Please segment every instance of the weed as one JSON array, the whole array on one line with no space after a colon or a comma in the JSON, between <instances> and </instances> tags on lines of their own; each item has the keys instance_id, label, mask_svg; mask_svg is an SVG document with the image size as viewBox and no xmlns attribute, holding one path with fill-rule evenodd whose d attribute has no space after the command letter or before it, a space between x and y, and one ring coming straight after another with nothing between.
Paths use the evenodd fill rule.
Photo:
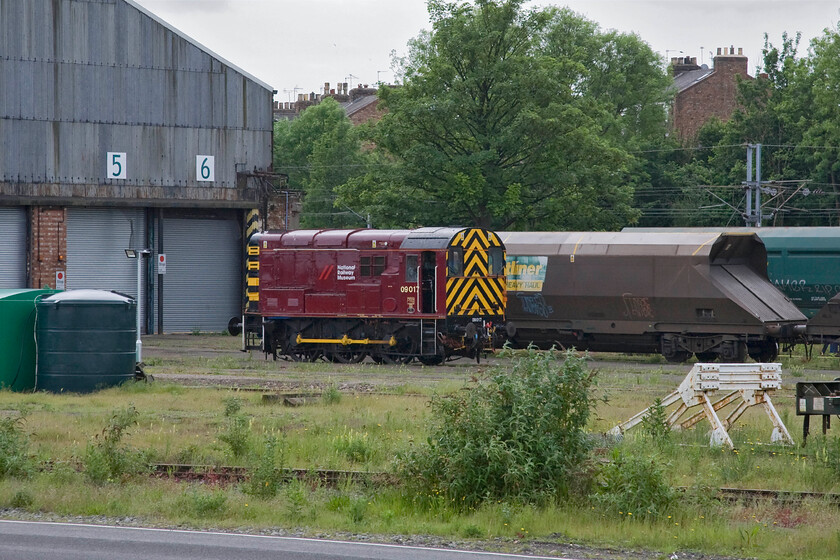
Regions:
<instances>
[{"instance_id":1,"label":"weed","mask_svg":"<svg viewBox=\"0 0 840 560\"><path fill-rule=\"evenodd\" d=\"M224 415L226 420L223 430L218 435L218 439L227 445L229 451L233 458L238 459L244 457L248 452L250 448L250 420L245 414L241 413L242 404L242 400L236 397L229 397L223 400L225 407Z\"/></svg>"},{"instance_id":2,"label":"weed","mask_svg":"<svg viewBox=\"0 0 840 560\"><path fill-rule=\"evenodd\" d=\"M345 456L350 461L356 463L364 463L371 459L374 453L374 449L369 442L367 433L360 433L350 429L345 429L344 433L341 434L335 438L335 447L337 451Z\"/></svg>"},{"instance_id":3,"label":"weed","mask_svg":"<svg viewBox=\"0 0 840 560\"><path fill-rule=\"evenodd\" d=\"M180 501L182 506L181 510L188 512L197 517L202 517L219 516L226 512L227 506L227 494L222 490L203 491L203 490L192 489L183 493Z\"/></svg>"},{"instance_id":4,"label":"weed","mask_svg":"<svg viewBox=\"0 0 840 560\"><path fill-rule=\"evenodd\" d=\"M739 528L739 531L741 539L741 548L745 549L757 546L756 541L761 528L760 525L756 524L750 529Z\"/></svg>"},{"instance_id":5,"label":"weed","mask_svg":"<svg viewBox=\"0 0 840 560\"><path fill-rule=\"evenodd\" d=\"M755 470L755 457L753 453L740 452L736 450L731 452L724 451L723 459L718 467L722 479L725 483L738 482L745 478L752 476Z\"/></svg>"},{"instance_id":6,"label":"weed","mask_svg":"<svg viewBox=\"0 0 840 560\"><path fill-rule=\"evenodd\" d=\"M791 365L789 368L789 372L790 376L796 378L800 378L804 376L804 366L800 365Z\"/></svg>"},{"instance_id":7,"label":"weed","mask_svg":"<svg viewBox=\"0 0 840 560\"><path fill-rule=\"evenodd\" d=\"M33 467L32 462L28 455L29 438L22 430L25 423L25 416L15 418L7 417L0 418L0 479L9 476L27 476L31 472Z\"/></svg>"},{"instance_id":8,"label":"weed","mask_svg":"<svg viewBox=\"0 0 840 560\"><path fill-rule=\"evenodd\" d=\"M266 435L262 451L259 455L244 489L246 493L263 498L271 498L276 496L284 478L283 467L283 448L278 445L276 438L272 435Z\"/></svg>"},{"instance_id":9,"label":"weed","mask_svg":"<svg viewBox=\"0 0 840 560\"><path fill-rule=\"evenodd\" d=\"M327 387L323 391L322 396L322 400L325 404L329 405L333 404L337 404L341 402L342 396L335 383L329 383Z\"/></svg>"},{"instance_id":10,"label":"weed","mask_svg":"<svg viewBox=\"0 0 840 560\"><path fill-rule=\"evenodd\" d=\"M591 394L596 373L587 371L585 359L570 351L565 353L561 362L557 352L541 352L531 349L523 357L512 359L510 371L494 367L491 379L477 380L469 389L450 396L434 397L431 402L432 422L427 443L402 458L401 465L404 480L419 494L430 494L439 490L458 508L472 507L487 499L517 498L528 501L558 500L588 485L585 470L591 444L584 430L595 402Z\"/></svg>"},{"instance_id":11,"label":"weed","mask_svg":"<svg viewBox=\"0 0 840 560\"><path fill-rule=\"evenodd\" d=\"M668 426L666 409L662 404L661 398L656 398L647 415L642 420L642 430L645 436L658 445L669 442L671 433L670 427Z\"/></svg>"},{"instance_id":12,"label":"weed","mask_svg":"<svg viewBox=\"0 0 840 560\"><path fill-rule=\"evenodd\" d=\"M481 528L476 525L472 524L468 524L462 529L461 533L462 537L467 538L479 538L483 536L484 532Z\"/></svg>"},{"instance_id":13,"label":"weed","mask_svg":"<svg viewBox=\"0 0 840 560\"><path fill-rule=\"evenodd\" d=\"M306 507L309 503L310 494L308 489L302 481L294 480L286 487L285 495L287 511L292 518L296 519L300 519L304 517Z\"/></svg>"},{"instance_id":14,"label":"weed","mask_svg":"<svg viewBox=\"0 0 840 560\"><path fill-rule=\"evenodd\" d=\"M33 495L24 490L16 492L13 497L10 504L12 508L17 508L22 509L31 507L33 505L34 501Z\"/></svg>"},{"instance_id":15,"label":"weed","mask_svg":"<svg viewBox=\"0 0 840 560\"><path fill-rule=\"evenodd\" d=\"M348 509L348 515L352 523L356 524L361 523L364 519L367 511L368 501L365 497L359 497L352 501Z\"/></svg>"},{"instance_id":16,"label":"weed","mask_svg":"<svg viewBox=\"0 0 840 560\"><path fill-rule=\"evenodd\" d=\"M608 513L623 512L636 518L657 517L669 510L676 502L676 491L666 482L665 473L666 466L658 458L641 456L635 453L623 453L618 448L612 451L612 461L602 469L603 484L592 500Z\"/></svg>"},{"instance_id":17,"label":"weed","mask_svg":"<svg viewBox=\"0 0 840 560\"><path fill-rule=\"evenodd\" d=\"M143 454L120 444L128 428L137 423L139 414L132 404L127 407L114 412L107 426L88 443L83 457L84 471L86 476L94 483L101 484L107 481L123 481L126 477L140 472L148 466Z\"/></svg>"},{"instance_id":18,"label":"weed","mask_svg":"<svg viewBox=\"0 0 840 560\"><path fill-rule=\"evenodd\" d=\"M336 512L343 511L350 506L350 501L349 497L345 494L335 494L329 498L327 502L326 507L329 511Z\"/></svg>"}]
</instances>

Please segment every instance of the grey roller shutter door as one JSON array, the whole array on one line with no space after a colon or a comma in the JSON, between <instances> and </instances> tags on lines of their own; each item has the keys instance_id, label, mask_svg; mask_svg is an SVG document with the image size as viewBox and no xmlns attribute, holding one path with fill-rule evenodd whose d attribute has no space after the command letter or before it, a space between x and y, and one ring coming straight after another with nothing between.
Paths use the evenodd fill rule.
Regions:
<instances>
[{"instance_id":1,"label":"grey roller shutter door","mask_svg":"<svg viewBox=\"0 0 840 560\"><path fill-rule=\"evenodd\" d=\"M229 320L241 314L241 235L239 223L235 220L166 218L163 227L163 236L168 270L163 277L163 318L164 332L220 332L226 330Z\"/></svg>"},{"instance_id":2,"label":"grey roller shutter door","mask_svg":"<svg viewBox=\"0 0 840 560\"><path fill-rule=\"evenodd\" d=\"M145 215L144 209L130 208L123 209L77 208L67 208L67 264L66 289L98 289L117 292L137 298L137 263L135 259L128 259L125 254L125 248L142 248L146 240ZM142 318L145 306L140 305ZM145 281L142 290L145 295Z\"/></svg>"},{"instance_id":3,"label":"grey roller shutter door","mask_svg":"<svg viewBox=\"0 0 840 560\"><path fill-rule=\"evenodd\" d=\"M17 289L26 288L26 211L22 208L0 208L0 289Z\"/></svg>"}]
</instances>

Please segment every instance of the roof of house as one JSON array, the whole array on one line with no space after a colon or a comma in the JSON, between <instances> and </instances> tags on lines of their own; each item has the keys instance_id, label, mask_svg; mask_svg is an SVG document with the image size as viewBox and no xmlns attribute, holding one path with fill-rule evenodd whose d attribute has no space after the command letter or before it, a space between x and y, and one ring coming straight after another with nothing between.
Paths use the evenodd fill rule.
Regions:
<instances>
[{"instance_id":1,"label":"roof of house","mask_svg":"<svg viewBox=\"0 0 840 560\"><path fill-rule=\"evenodd\" d=\"M344 109L348 117L377 101L378 97L375 93L371 95L366 95L356 99L353 101L340 104Z\"/></svg>"},{"instance_id":2,"label":"roof of house","mask_svg":"<svg viewBox=\"0 0 840 560\"><path fill-rule=\"evenodd\" d=\"M678 92L682 92L697 83L703 80L713 73L714 69L710 68L704 64L700 69L688 71L678 74L674 79L674 86Z\"/></svg>"}]
</instances>

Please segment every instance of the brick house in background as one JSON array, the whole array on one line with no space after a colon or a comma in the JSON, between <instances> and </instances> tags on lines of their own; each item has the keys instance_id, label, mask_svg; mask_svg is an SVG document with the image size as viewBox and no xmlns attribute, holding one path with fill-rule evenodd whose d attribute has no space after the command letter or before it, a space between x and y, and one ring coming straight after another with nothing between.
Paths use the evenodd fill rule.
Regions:
<instances>
[{"instance_id":1,"label":"brick house in background","mask_svg":"<svg viewBox=\"0 0 840 560\"><path fill-rule=\"evenodd\" d=\"M753 79L748 73L748 58L742 54L742 48L738 48L736 55L734 47L718 49L713 61L713 69L706 65L698 66L696 57L678 57L670 59L676 93L671 112L671 127L683 142L691 142L703 124L710 118L714 116L725 122L730 118L737 106L737 75L744 79Z\"/></svg>"},{"instance_id":2,"label":"brick house in background","mask_svg":"<svg viewBox=\"0 0 840 560\"><path fill-rule=\"evenodd\" d=\"M384 111L379 108L379 100L377 96L377 88L364 84L348 90L348 83L337 83L335 88L331 88L329 83L325 83L323 93L298 94L297 102L274 102L274 120L292 120L298 117L303 110L312 105L316 105L328 97L332 97L342 106L353 125L357 125L372 121L376 122L382 118Z\"/></svg>"}]
</instances>

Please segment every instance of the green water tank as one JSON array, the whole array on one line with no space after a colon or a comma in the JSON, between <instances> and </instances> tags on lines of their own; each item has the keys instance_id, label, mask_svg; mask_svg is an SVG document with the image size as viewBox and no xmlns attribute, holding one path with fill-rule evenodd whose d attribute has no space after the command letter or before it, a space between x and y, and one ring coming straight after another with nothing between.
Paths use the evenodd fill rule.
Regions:
<instances>
[{"instance_id":1,"label":"green water tank","mask_svg":"<svg viewBox=\"0 0 840 560\"><path fill-rule=\"evenodd\" d=\"M37 343L37 354L36 389L40 391L84 393L119 384L134 378L136 331L135 323L136 303L132 298L111 292L96 290L71 290L40 300L37 304L36 339Z\"/></svg>"},{"instance_id":2,"label":"green water tank","mask_svg":"<svg viewBox=\"0 0 840 560\"><path fill-rule=\"evenodd\" d=\"M35 385L36 350L35 345L35 325L36 299L57 293L52 290L18 289L2 289L0 293L0 351L0 387L18 391L33 390Z\"/></svg>"}]
</instances>

